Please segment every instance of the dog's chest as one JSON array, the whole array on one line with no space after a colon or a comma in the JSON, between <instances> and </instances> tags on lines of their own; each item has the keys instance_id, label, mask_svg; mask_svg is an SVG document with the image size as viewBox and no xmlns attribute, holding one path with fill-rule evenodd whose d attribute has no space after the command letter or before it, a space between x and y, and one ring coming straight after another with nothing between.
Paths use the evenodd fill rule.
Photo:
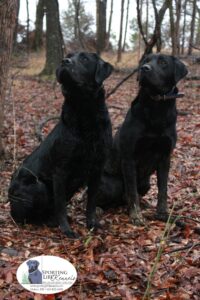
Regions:
<instances>
[{"instance_id":1,"label":"dog's chest","mask_svg":"<svg viewBox=\"0 0 200 300\"><path fill-rule=\"evenodd\" d=\"M172 142L171 138L166 135L152 135L148 134L150 135L145 135L137 140L135 147L135 150L134 155L136 159L136 161L140 164L147 164L152 161L157 161L161 160L164 156L169 155L172 149Z\"/></svg>"}]
</instances>

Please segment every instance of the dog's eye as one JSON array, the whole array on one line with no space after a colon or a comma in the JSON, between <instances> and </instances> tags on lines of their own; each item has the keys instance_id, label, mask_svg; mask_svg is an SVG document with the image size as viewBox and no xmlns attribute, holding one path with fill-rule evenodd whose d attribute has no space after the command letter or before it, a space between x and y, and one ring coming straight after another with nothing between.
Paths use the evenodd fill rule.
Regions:
<instances>
[{"instance_id":1,"label":"dog's eye","mask_svg":"<svg viewBox=\"0 0 200 300\"><path fill-rule=\"evenodd\" d=\"M163 66L167 65L167 62L165 60L161 59L158 61L158 64Z\"/></svg>"},{"instance_id":2,"label":"dog's eye","mask_svg":"<svg viewBox=\"0 0 200 300\"><path fill-rule=\"evenodd\" d=\"M81 56L80 58L81 62L88 62L88 58L85 56Z\"/></svg>"}]
</instances>

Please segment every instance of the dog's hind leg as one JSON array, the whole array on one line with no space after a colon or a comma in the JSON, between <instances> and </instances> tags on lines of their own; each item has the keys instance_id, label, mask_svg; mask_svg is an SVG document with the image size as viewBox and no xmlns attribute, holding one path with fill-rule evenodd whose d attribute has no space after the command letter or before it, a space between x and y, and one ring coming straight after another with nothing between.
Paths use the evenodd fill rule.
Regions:
<instances>
[{"instance_id":1,"label":"dog's hind leg","mask_svg":"<svg viewBox=\"0 0 200 300\"><path fill-rule=\"evenodd\" d=\"M16 179L12 181L11 185L8 192L8 197L10 201L11 215L15 221L22 224L29 223L36 224L40 224L45 223L44 219L48 217L47 210L48 212L48 197L45 184L43 182L39 181L30 184L26 184L22 183Z\"/></svg>"}]
</instances>

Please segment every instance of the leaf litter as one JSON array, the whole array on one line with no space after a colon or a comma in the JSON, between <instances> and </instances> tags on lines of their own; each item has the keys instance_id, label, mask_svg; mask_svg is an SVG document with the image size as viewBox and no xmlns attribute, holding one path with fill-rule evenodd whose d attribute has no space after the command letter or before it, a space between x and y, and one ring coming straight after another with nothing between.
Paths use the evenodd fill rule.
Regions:
<instances>
[{"instance_id":1,"label":"leaf litter","mask_svg":"<svg viewBox=\"0 0 200 300\"><path fill-rule=\"evenodd\" d=\"M3 134L6 151L6 159L2 164L0 181L1 195L0 225L2 229L0 235L0 299L10 300L21 299L33 299L37 300L52 299L73 299L142 300L147 286L148 278L157 255L165 224L153 219L155 211L157 190L155 176L152 176L152 187L149 193L143 199L150 207L143 211L146 221L146 226L136 227L129 223L126 208L111 209L100 215L102 228L95 234L85 228L85 197L80 194L75 195L69 205L69 212L72 228L80 234L81 238L77 240L66 239L57 228L38 227L33 225L19 226L12 219L9 214L9 203L7 203L7 191L11 175L14 169L38 144L35 132L37 126L48 117L59 115L63 99L59 85L48 81L42 81L33 77L17 74L12 82L11 92L7 96L5 104L5 128ZM169 207L174 207L174 214L182 217L186 225L184 229L173 225L167 238L162 245L163 251L151 283L151 289L149 299L158 300L195 300L200 299L200 248L198 227L200 226L200 182L199 169L200 145L199 141L200 131L199 105L200 95L198 87L190 86L185 79L179 86L180 90L185 92L185 97L176 101L180 113L177 124L178 140L176 148L173 153L169 181ZM78 275L76 283L68 290L57 296L49 295L37 295L24 290L18 283L16 279L16 270L23 261L32 257L45 254L59 256L68 260L76 267ZM107 101L113 126L113 133L120 126L131 103L138 91L135 75L120 87ZM107 91L111 90L125 75L115 72L105 84ZM47 123L43 129L43 133L47 134L55 124L55 120Z\"/></svg>"}]
</instances>

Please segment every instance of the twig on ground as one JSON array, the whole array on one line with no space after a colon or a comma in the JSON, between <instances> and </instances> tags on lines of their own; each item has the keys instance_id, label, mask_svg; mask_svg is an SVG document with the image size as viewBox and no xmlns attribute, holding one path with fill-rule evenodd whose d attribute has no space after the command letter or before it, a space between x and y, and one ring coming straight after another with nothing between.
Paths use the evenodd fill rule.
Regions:
<instances>
[{"instance_id":1,"label":"twig on ground","mask_svg":"<svg viewBox=\"0 0 200 300\"><path fill-rule=\"evenodd\" d=\"M178 248L173 249L169 251L165 252L165 254L168 254L176 252L185 250L199 246L200 246L200 242L196 243L195 244L190 242L188 245Z\"/></svg>"}]
</instances>

